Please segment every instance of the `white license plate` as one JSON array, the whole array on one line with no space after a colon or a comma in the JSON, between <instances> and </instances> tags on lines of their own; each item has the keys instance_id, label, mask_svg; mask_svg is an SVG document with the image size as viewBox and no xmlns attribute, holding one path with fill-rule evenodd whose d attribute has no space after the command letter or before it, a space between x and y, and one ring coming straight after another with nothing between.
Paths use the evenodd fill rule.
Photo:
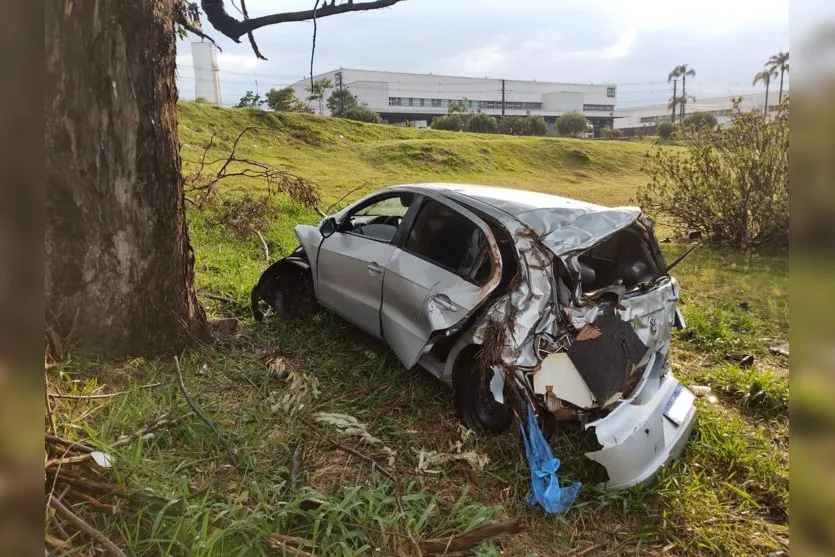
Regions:
<instances>
[{"instance_id":1,"label":"white license plate","mask_svg":"<svg viewBox=\"0 0 835 557\"><path fill-rule=\"evenodd\" d=\"M695 395L680 383L675 389L665 405L663 413L668 418L676 424L681 425L692 407L695 400Z\"/></svg>"}]
</instances>

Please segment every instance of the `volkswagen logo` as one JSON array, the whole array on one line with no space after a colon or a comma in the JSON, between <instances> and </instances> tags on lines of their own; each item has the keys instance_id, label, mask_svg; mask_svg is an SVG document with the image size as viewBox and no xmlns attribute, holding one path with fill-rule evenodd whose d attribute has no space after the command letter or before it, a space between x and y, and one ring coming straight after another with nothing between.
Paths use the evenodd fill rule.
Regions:
<instances>
[{"instance_id":1,"label":"volkswagen logo","mask_svg":"<svg viewBox=\"0 0 835 557\"><path fill-rule=\"evenodd\" d=\"M657 326L656 321L654 317L650 317L649 320L649 324L650 330L653 335L657 334Z\"/></svg>"}]
</instances>

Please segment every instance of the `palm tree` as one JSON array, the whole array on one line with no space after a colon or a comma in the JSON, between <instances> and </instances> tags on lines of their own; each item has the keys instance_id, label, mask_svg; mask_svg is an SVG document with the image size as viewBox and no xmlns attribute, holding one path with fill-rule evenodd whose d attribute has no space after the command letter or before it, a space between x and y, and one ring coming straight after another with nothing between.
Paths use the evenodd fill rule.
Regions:
<instances>
[{"instance_id":1,"label":"palm tree","mask_svg":"<svg viewBox=\"0 0 835 557\"><path fill-rule=\"evenodd\" d=\"M784 77L785 73L789 72L789 52L781 52L771 56L766 64L767 69L774 72L779 71L780 75L779 100L778 102L782 102Z\"/></svg>"},{"instance_id":2,"label":"palm tree","mask_svg":"<svg viewBox=\"0 0 835 557\"><path fill-rule=\"evenodd\" d=\"M763 113L766 117L768 113L768 98L770 82L773 77L776 77L777 73L775 70L769 69L765 69L754 76L753 85L755 85L759 82L763 82L766 86L766 90L764 111Z\"/></svg>"},{"instance_id":3,"label":"palm tree","mask_svg":"<svg viewBox=\"0 0 835 557\"><path fill-rule=\"evenodd\" d=\"M695 70L689 67L688 64L683 64L675 67L670 73L668 77L668 82L673 79L680 77L682 78L682 93L681 98L686 99L687 98L686 91L686 79L688 76L693 77L695 76ZM683 122L685 115L686 100L680 104L680 122Z\"/></svg>"},{"instance_id":4,"label":"palm tree","mask_svg":"<svg viewBox=\"0 0 835 557\"><path fill-rule=\"evenodd\" d=\"M671 123L674 124L675 122L675 116L677 104L677 80L678 82L677 76L676 69L669 73L668 79L668 83L673 82L673 94L668 107L671 111Z\"/></svg>"}]
</instances>

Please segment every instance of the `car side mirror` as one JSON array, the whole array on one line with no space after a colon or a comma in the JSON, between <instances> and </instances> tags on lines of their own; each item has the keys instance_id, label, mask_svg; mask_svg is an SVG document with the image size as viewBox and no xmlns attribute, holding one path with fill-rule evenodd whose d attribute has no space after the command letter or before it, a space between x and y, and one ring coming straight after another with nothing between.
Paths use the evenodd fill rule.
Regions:
<instances>
[{"instance_id":1,"label":"car side mirror","mask_svg":"<svg viewBox=\"0 0 835 557\"><path fill-rule=\"evenodd\" d=\"M319 228L320 232L324 238L327 238L333 234L337 229L337 223L334 217L326 217L322 222Z\"/></svg>"}]
</instances>

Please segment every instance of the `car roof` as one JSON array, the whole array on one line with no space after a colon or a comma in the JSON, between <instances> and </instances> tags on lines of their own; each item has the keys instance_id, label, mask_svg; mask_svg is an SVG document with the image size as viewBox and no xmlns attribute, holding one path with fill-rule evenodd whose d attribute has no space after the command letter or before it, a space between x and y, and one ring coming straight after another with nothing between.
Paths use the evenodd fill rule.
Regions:
<instances>
[{"instance_id":1,"label":"car roof","mask_svg":"<svg viewBox=\"0 0 835 557\"><path fill-rule=\"evenodd\" d=\"M499 212L510 215L523 224L535 231L558 256L577 249L589 247L612 233L631 224L641 215L640 208L628 206L612 208L555 195L519 189L469 184L443 183L424 183L420 184L404 184L394 187L410 189L414 191L429 190L459 201L465 198L476 200L482 207L487 206Z\"/></svg>"},{"instance_id":2,"label":"car roof","mask_svg":"<svg viewBox=\"0 0 835 557\"><path fill-rule=\"evenodd\" d=\"M517 216L532 210L541 209L576 209L585 212L596 209L606 209L605 207L560 196L526 190L510 188L469 184L443 183L427 183L423 184L411 184L405 185L419 189L429 189L441 193L452 192L473 198L512 215Z\"/></svg>"}]
</instances>

